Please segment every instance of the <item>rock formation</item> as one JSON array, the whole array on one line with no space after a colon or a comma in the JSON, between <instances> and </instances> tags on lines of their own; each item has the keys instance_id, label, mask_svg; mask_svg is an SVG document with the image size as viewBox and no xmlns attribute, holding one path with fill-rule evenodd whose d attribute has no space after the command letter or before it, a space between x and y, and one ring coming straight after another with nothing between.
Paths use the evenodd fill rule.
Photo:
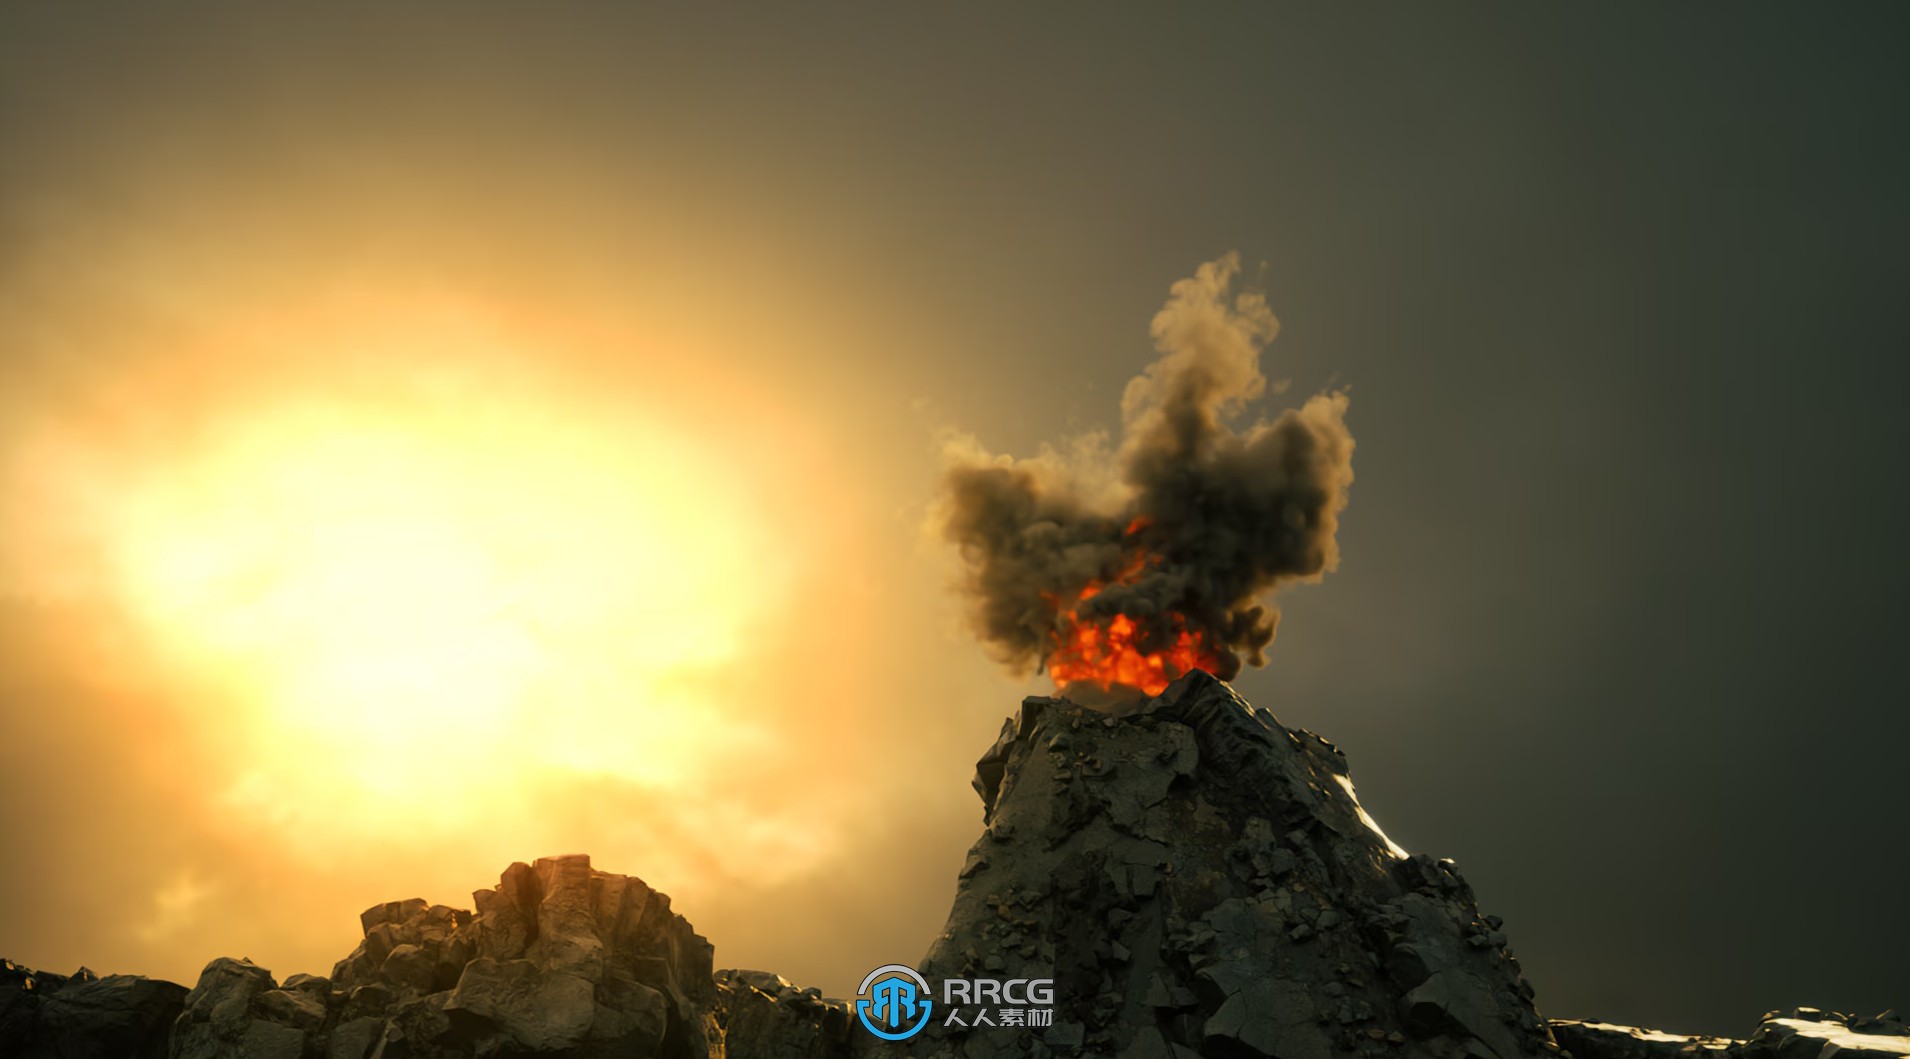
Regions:
<instances>
[{"instance_id":1,"label":"rock formation","mask_svg":"<svg viewBox=\"0 0 1910 1059\"><path fill-rule=\"evenodd\" d=\"M102 978L83 967L70 976L34 971L0 959L0 1055L68 1059L165 1059L170 1027L181 1011L188 991L179 984L136 976L110 975Z\"/></svg>"},{"instance_id":2,"label":"rock formation","mask_svg":"<svg viewBox=\"0 0 1910 1059\"><path fill-rule=\"evenodd\" d=\"M763 971L725 970L717 972L720 1014L727 1059L847 1059L867 1036L854 1025L850 1008L844 1001L823 998L818 989L799 989L779 975Z\"/></svg>"},{"instance_id":3,"label":"rock formation","mask_svg":"<svg viewBox=\"0 0 1910 1059\"><path fill-rule=\"evenodd\" d=\"M1892 1011L1868 1018L1810 1008L1768 1013L1748 1040L1674 1034L1592 1021L1556 1020L1551 1024L1556 1038L1577 1059L1834 1059L1905 1059L1910 1056L1910 1028Z\"/></svg>"},{"instance_id":4,"label":"rock formation","mask_svg":"<svg viewBox=\"0 0 1910 1059\"><path fill-rule=\"evenodd\" d=\"M583 855L514 864L465 911L412 899L375 906L361 914L362 941L324 977L297 973L282 981L246 960L214 959L193 988L138 977L41 974L0 960L0 1057L36 1059L503 1059L533 1056L642 1059L861 1059L884 1055L1120 1059L1550 1059L1878 1059L1910 1056L1910 1038L1893 1014L1866 1020L1807 1008L1769 1015L1748 1040L1680 1036L1601 1023L1542 1020L1497 917L1484 915L1451 863L1399 850L1358 804L1343 755L1321 737L1285 727L1199 671L1152 699L1105 711L1054 698L1029 697L976 767L986 829L969 853L945 927L919 968L927 979L1052 979L1052 1000L1039 1007L1005 999L934 1005L934 1018L914 1040L886 1045L861 1028L851 1006L762 971L712 970L713 949L661 895L636 878L595 870Z\"/></svg>"},{"instance_id":5,"label":"rock formation","mask_svg":"<svg viewBox=\"0 0 1910 1059\"><path fill-rule=\"evenodd\" d=\"M565 856L511 865L495 889L475 892L476 913L413 900L377 905L362 914L363 941L326 978L296 974L279 985L266 969L226 957L210 963L187 998L171 1035L171 1059L455 1059L541 1055L705 1059L722 1054L711 946L670 908L669 899L637 879L592 869L586 856Z\"/></svg>"},{"instance_id":6,"label":"rock formation","mask_svg":"<svg viewBox=\"0 0 1910 1059\"><path fill-rule=\"evenodd\" d=\"M1119 716L1052 698L1030 697L978 765L975 785L985 805L986 831L971 850L945 930L921 968L927 977L1052 978L1055 994L1053 1025L1045 1031L965 1030L943 1024L925 1030L915 1055L994 1056L1063 1051L1122 1057L1247 1056L1307 1059L1352 1056L1527 1058L1557 1051L1496 919L1483 916L1451 863L1403 853L1380 832L1355 799L1344 756L1320 736L1286 729L1205 673L1197 672Z\"/></svg>"}]
</instances>

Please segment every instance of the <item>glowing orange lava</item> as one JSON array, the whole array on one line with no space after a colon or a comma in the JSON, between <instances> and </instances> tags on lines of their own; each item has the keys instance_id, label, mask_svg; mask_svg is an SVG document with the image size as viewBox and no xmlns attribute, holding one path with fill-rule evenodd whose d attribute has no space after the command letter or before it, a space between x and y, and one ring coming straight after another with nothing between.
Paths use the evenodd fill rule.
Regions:
<instances>
[{"instance_id":1,"label":"glowing orange lava","mask_svg":"<svg viewBox=\"0 0 1910 1059\"><path fill-rule=\"evenodd\" d=\"M1066 610L1058 615L1054 643L1047 661L1048 672L1058 688L1077 683L1093 685L1108 693L1118 686L1137 689L1150 696L1160 694L1173 679L1194 668L1217 670L1219 660L1201 633L1187 630L1178 614L1162 615L1161 622L1174 630L1172 641L1163 648L1145 653L1138 642L1142 631L1131 617L1121 613L1108 618L1087 618L1080 613L1082 604L1099 594L1109 582L1095 580L1086 585ZM1130 583L1159 558L1138 547L1111 583ZM1138 517L1125 529L1129 539L1146 527L1148 521Z\"/></svg>"}]
</instances>

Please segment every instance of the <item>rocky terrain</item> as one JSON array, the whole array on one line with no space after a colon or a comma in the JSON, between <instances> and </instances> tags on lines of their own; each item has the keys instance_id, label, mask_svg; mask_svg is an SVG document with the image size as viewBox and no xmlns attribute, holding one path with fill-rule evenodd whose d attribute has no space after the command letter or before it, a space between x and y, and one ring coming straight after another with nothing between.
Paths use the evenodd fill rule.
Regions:
<instances>
[{"instance_id":1,"label":"rocky terrain","mask_svg":"<svg viewBox=\"0 0 1910 1059\"><path fill-rule=\"evenodd\" d=\"M631 877L595 870L584 856L565 856L511 865L495 888L474 893L475 913L414 899L375 906L362 914L363 941L325 977L294 975L280 983L264 968L226 957L211 962L185 1000L171 1032L172 1057L244 1056L265 1059L407 1057L426 1059L521 1055L705 1057L722 1053L711 945L670 907L669 898Z\"/></svg>"},{"instance_id":2,"label":"rocky terrain","mask_svg":"<svg viewBox=\"0 0 1910 1059\"><path fill-rule=\"evenodd\" d=\"M1496 920L1483 915L1451 863L1403 853L1380 832L1355 799L1344 756L1320 736L1285 729L1213 678L1199 672L1120 716L1050 698L1029 698L979 765L977 779L988 827L971 851L948 922L921 969L927 977L1053 977L1059 1009L1045 1039L1098 1055L1141 1057L1205 1054L1317 1059L1340 1055L1535 1057L1557 1050ZM932 1025L918 1054L1020 1055L1035 1038L1003 1031L947 1032Z\"/></svg>"},{"instance_id":3,"label":"rocky terrain","mask_svg":"<svg viewBox=\"0 0 1910 1059\"><path fill-rule=\"evenodd\" d=\"M1893 1011L1869 1018L1802 1007L1788 1011L1767 1013L1748 1040L1670 1034L1646 1029L1586 1021L1556 1020L1551 1023L1555 1038L1578 1059L1834 1059L1898 1059L1910 1055L1910 1029Z\"/></svg>"},{"instance_id":4,"label":"rocky terrain","mask_svg":"<svg viewBox=\"0 0 1910 1059\"><path fill-rule=\"evenodd\" d=\"M0 1055L63 1057L67 1059L166 1059L170 1032L187 996L187 987L170 982L126 975L100 977L84 967L69 976L34 971L0 959Z\"/></svg>"},{"instance_id":5,"label":"rocky terrain","mask_svg":"<svg viewBox=\"0 0 1910 1059\"><path fill-rule=\"evenodd\" d=\"M414 900L377 905L361 915L362 941L324 977L295 973L282 981L246 960L213 959L192 988L131 976L51 975L0 962L0 1056L60 1059L463 1059L545 1056L681 1059L856 1059L872 1056L1086 1056L1119 1059L1397 1057L1401 1059L1672 1059L1860 1059L1910 1055L1910 1036L1892 1014L1866 1019L1806 1008L1768 1015L1747 1040L1687 1037L1607 1024L1542 1018L1498 918L1483 913L1451 863L1399 850L1357 803L1344 756L1318 735L1285 728L1206 673L1192 673L1155 698L1110 711L1031 696L977 765L986 829L969 854L946 925L919 966L926 978L1052 979L1050 1003L941 1003L919 1037L887 1045L860 1027L852 1006L763 971L713 970L713 948L661 895L636 878L597 870L581 855L514 864L466 910Z\"/></svg>"}]
</instances>

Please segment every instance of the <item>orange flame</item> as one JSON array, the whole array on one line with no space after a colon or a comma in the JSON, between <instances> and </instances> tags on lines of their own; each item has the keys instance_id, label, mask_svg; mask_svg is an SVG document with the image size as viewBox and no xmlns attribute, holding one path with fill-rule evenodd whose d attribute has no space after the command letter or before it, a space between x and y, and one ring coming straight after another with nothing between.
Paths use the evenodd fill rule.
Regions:
<instances>
[{"instance_id":1,"label":"orange flame","mask_svg":"<svg viewBox=\"0 0 1910 1059\"><path fill-rule=\"evenodd\" d=\"M1194 668L1216 670L1220 661L1201 633L1175 627L1173 640L1163 649L1143 653L1137 641L1140 630L1130 617L1121 613L1101 620L1080 615L1081 605L1101 592L1109 582L1090 581L1063 613L1058 614L1054 642L1047 661L1048 672L1058 688L1073 684L1089 684L1111 693L1117 686L1136 689L1150 696L1160 694L1173 679ZM1132 583L1157 557L1137 546L1130 559L1112 579L1112 584ZM1145 518L1135 518L1124 531L1130 539L1148 525ZM1178 627L1178 616L1168 615L1165 620Z\"/></svg>"}]
</instances>

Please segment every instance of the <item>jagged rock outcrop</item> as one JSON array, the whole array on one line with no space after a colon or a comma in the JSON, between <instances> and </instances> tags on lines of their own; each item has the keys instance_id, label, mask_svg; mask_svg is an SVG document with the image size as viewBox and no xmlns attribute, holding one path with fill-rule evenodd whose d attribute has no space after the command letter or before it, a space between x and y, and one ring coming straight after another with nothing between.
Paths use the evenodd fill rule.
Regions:
<instances>
[{"instance_id":1,"label":"jagged rock outcrop","mask_svg":"<svg viewBox=\"0 0 1910 1059\"><path fill-rule=\"evenodd\" d=\"M1574 1059L1890 1059L1910 1056L1910 1036L1892 1013L1866 1020L1807 1008L1767 1015L1750 1039L1686 1037L1595 1022L1542 1021L1497 917L1484 915L1451 863L1399 850L1358 804L1343 756L1323 738L1286 727L1198 671L1155 698L1108 711L1031 696L976 766L986 828L962 868L948 922L919 969L927 979L1052 979L1052 994L950 1004L931 986L934 1018L917 1038L890 1046L862 1030L851 1006L763 971L712 970L713 947L642 880L594 869L583 855L514 864L465 911L416 899L377 905L361 914L362 941L324 977L298 973L282 981L245 959L214 959L193 988L132 976L42 975L0 960L0 1056L30 1059L855 1059L882 1055L1122 1059L1546 1059L1568 1048Z\"/></svg>"},{"instance_id":2,"label":"jagged rock outcrop","mask_svg":"<svg viewBox=\"0 0 1910 1059\"><path fill-rule=\"evenodd\" d=\"M221 958L210 963L187 999L172 1035L171 1059L461 1059L539 1055L720 1059L722 1052L711 947L661 895L636 878L595 870L583 855L512 864L495 889L475 892L476 913L414 899L375 906L362 914L363 941L326 978L296 974L281 984L251 962Z\"/></svg>"},{"instance_id":3,"label":"jagged rock outcrop","mask_svg":"<svg viewBox=\"0 0 1910 1059\"><path fill-rule=\"evenodd\" d=\"M826 999L815 988L799 989L779 975L770 972L726 969L716 974L727 1059L838 1059L851 1055L854 1043L851 1008L841 1000Z\"/></svg>"},{"instance_id":4,"label":"jagged rock outcrop","mask_svg":"<svg viewBox=\"0 0 1910 1059\"><path fill-rule=\"evenodd\" d=\"M188 990L177 983L131 975L99 976L83 967L70 976L35 971L0 959L0 1054L17 1059L163 1059L167 1053L169 1031L184 1005Z\"/></svg>"},{"instance_id":5,"label":"jagged rock outcrop","mask_svg":"<svg viewBox=\"0 0 1910 1059\"><path fill-rule=\"evenodd\" d=\"M1550 1019L1555 1040L1576 1059L1729 1059L1737 1054L1744 1042L1735 1039L1698 1035L1680 1035L1642 1028L1593 1021Z\"/></svg>"},{"instance_id":6,"label":"jagged rock outcrop","mask_svg":"<svg viewBox=\"0 0 1910 1059\"><path fill-rule=\"evenodd\" d=\"M1863 1017L1811 1008L1799 1008L1786 1011L1768 1013L1746 1044L1741 1055L1749 1059L1910 1059L1910 1029L1893 1009L1874 1017Z\"/></svg>"},{"instance_id":7,"label":"jagged rock outcrop","mask_svg":"<svg viewBox=\"0 0 1910 1059\"><path fill-rule=\"evenodd\" d=\"M1593 1021L1555 1020L1551 1024L1556 1038L1577 1059L1903 1059L1910 1056L1910 1029L1892 1010L1869 1019L1807 1007L1766 1014L1755 1032L1747 1040L1702 1036L1689 1036Z\"/></svg>"},{"instance_id":8,"label":"jagged rock outcrop","mask_svg":"<svg viewBox=\"0 0 1910 1059\"><path fill-rule=\"evenodd\" d=\"M1558 1051L1495 918L1484 916L1451 863L1403 853L1380 832L1355 799L1344 756L1322 737L1283 727L1206 673L1196 672L1118 716L1054 698L1030 697L978 765L975 785L984 802L986 829L969 854L947 924L921 967L927 978L1053 978L1053 1024L1045 1029L967 1029L946 1024L946 1011L911 1044L910 1054L977 1056L1076 1054L1146 1059L1200 1055L1324 1059L1341 1056L1531 1059Z\"/></svg>"}]
</instances>

